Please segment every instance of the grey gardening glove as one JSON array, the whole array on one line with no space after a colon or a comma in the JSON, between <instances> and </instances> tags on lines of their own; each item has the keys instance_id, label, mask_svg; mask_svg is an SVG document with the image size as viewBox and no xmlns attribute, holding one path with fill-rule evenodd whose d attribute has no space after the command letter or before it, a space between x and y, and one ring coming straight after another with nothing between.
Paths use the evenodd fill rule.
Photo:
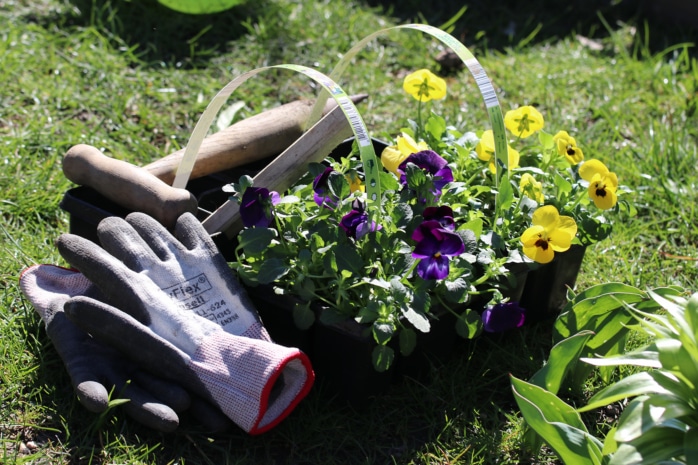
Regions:
<instances>
[{"instance_id":1,"label":"grey gardening glove","mask_svg":"<svg viewBox=\"0 0 698 465\"><path fill-rule=\"evenodd\" d=\"M145 214L136 212L127 216L125 221L118 217L109 217L100 222L97 229L98 237L104 249L135 272L143 274L162 289L182 310L189 310L216 323L230 334L271 341L251 301L221 254L202 225L193 215L188 213L178 217L173 235L155 219Z\"/></svg>"},{"instance_id":2,"label":"grey gardening glove","mask_svg":"<svg viewBox=\"0 0 698 465\"><path fill-rule=\"evenodd\" d=\"M65 365L79 400L84 407L93 412L104 412L108 406L110 389L114 388L114 398L129 399L123 406L126 413L139 422L157 430L167 432L174 430L180 421L176 412L189 408L190 398L186 391L174 383L159 379L138 369L134 363L127 360L115 350L95 340L68 320L63 311L64 302L77 295L98 295L97 291L81 273L52 265L38 265L25 269L20 278L20 287L45 324L47 334Z\"/></svg>"},{"instance_id":3,"label":"grey gardening glove","mask_svg":"<svg viewBox=\"0 0 698 465\"><path fill-rule=\"evenodd\" d=\"M226 330L210 319L191 311L188 298L175 304L170 297L173 288L181 288L184 294L215 295L213 302L221 296L220 305L242 302L236 295L217 286L227 282L224 273L232 276L231 270L214 263L198 263L199 259L210 259L217 254L214 246L201 239L207 235L200 224L190 214L185 214L178 222L175 234L182 240L179 246L173 237L157 233L144 242L124 243L114 249L123 257L123 261L83 238L72 235L62 235L57 242L59 250L65 259L89 278L114 306L81 295L67 300L65 311L69 318L98 340L103 341L135 360L150 372L172 379L212 402L245 431L256 434L269 430L287 416L310 390L314 377L308 357L297 349L282 347L263 338L257 339L234 334L261 336L267 333L253 328L261 326L252 307L229 307L234 325L226 325ZM124 220L110 218L99 225L101 238L109 236L109 231L116 231L120 234L128 229ZM183 259L169 268L161 265L167 252L177 258L186 250L197 250L195 257ZM198 276L202 275L198 289L190 281L191 293L183 284L182 278L188 279ZM138 256L143 254L148 257L144 262ZM236 331L227 332L237 325Z\"/></svg>"}]
</instances>

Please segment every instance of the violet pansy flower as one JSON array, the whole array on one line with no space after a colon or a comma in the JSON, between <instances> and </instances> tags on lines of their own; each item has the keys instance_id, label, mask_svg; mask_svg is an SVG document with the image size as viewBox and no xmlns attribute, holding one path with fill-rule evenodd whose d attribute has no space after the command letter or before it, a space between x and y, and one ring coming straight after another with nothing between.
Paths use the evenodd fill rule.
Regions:
<instances>
[{"instance_id":1,"label":"violet pansy flower","mask_svg":"<svg viewBox=\"0 0 698 465\"><path fill-rule=\"evenodd\" d=\"M442 206L436 207L433 206L425 208L422 214L425 221L434 220L438 221L441 225L444 228L451 231L455 231L455 221L453 215L452 207L445 205Z\"/></svg>"},{"instance_id":2,"label":"violet pansy flower","mask_svg":"<svg viewBox=\"0 0 698 465\"><path fill-rule=\"evenodd\" d=\"M327 167L323 172L315 178L313 182L314 200L319 206L324 206L331 209L335 208L339 200L336 196L332 194L329 188L329 177L334 170L330 167Z\"/></svg>"},{"instance_id":3,"label":"violet pansy flower","mask_svg":"<svg viewBox=\"0 0 698 465\"><path fill-rule=\"evenodd\" d=\"M369 217L362 202L355 201L350 212L343 216L340 222L340 227L344 230L348 237L356 239L360 239L369 232L373 232L381 229L381 226L372 221L369 223Z\"/></svg>"},{"instance_id":4,"label":"violet pansy flower","mask_svg":"<svg viewBox=\"0 0 698 465\"><path fill-rule=\"evenodd\" d=\"M411 238L417 242L413 251L412 256L421 260L417 267L417 274L424 279L443 279L447 277L449 272L449 265L450 257L461 255L465 250L465 245L462 238L456 233L442 227L438 221L434 220L429 220L423 222L414 232Z\"/></svg>"},{"instance_id":5,"label":"violet pansy flower","mask_svg":"<svg viewBox=\"0 0 698 465\"><path fill-rule=\"evenodd\" d=\"M525 320L525 309L519 306L518 302L508 302L504 303L500 303L486 309L481 316L485 332L497 333L521 327Z\"/></svg>"},{"instance_id":6,"label":"violet pansy flower","mask_svg":"<svg viewBox=\"0 0 698 465\"><path fill-rule=\"evenodd\" d=\"M431 150L425 150L412 154L400 163L397 169L400 181L403 185L407 185L406 168L408 163L412 163L433 176L434 195L439 195L443 187L448 183L453 181L453 174L446 160L435 152Z\"/></svg>"},{"instance_id":7,"label":"violet pansy flower","mask_svg":"<svg viewBox=\"0 0 698 465\"><path fill-rule=\"evenodd\" d=\"M269 227L273 220L273 215L272 210L274 205L278 204L280 198L278 193L265 188L255 187L248 187L244 192L242 196L240 208L240 216L245 227Z\"/></svg>"}]
</instances>

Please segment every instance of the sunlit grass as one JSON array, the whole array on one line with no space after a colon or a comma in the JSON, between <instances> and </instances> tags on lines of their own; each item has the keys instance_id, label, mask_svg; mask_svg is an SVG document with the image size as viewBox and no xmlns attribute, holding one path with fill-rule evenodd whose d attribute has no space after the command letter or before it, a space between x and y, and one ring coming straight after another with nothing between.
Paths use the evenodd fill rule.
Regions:
<instances>
[{"instance_id":1,"label":"sunlit grass","mask_svg":"<svg viewBox=\"0 0 698 465\"><path fill-rule=\"evenodd\" d=\"M429 381L405 380L361 411L343 405L321 384L279 428L257 439L236 431L209 438L187 417L181 430L169 435L156 434L127 419L117 407L101 419L85 411L75 399L68 378L39 321L16 287L20 270L34 263L62 263L52 241L69 227L69 216L57 206L70 184L61 173L61 158L69 147L82 141L103 148L115 156L141 165L184 146L200 113L219 89L238 74L264 65L298 63L327 72L355 41L398 20L362 2L261 1L213 18L188 18L175 15L149 1L0 1L0 187L0 290L0 463L161 463L202 464L321 463L325 464L372 463L556 463L546 451L536 458L521 449L521 424L509 387L508 373L526 379L545 361L550 340L546 327L533 327L512 338L484 338L473 343L460 342L452 359L437 367ZM602 159L631 191L624 195L638 213L618 220L611 237L589 248L578 282L580 288L613 279L641 287L676 284L695 290L698 283L697 200L698 70L690 36L658 30L631 16L622 24L564 10L537 16L528 13L547 6L543 0L522 10L503 1L494 17L472 5L453 30L474 51L495 84L504 110L523 104L537 105L545 115L549 130L564 129L574 134L587 156ZM439 71L434 60L441 47L420 34L400 32L378 39L361 54L341 83L350 92L368 92L371 98L359 107L374 135L393 134L409 116L399 89L403 74L423 66ZM246 102L238 119L298 97L312 97L316 91L308 80L282 72L268 72L249 81L231 99ZM474 131L486 128L486 113L471 77L464 71L448 73L449 95L439 110L456 126ZM460 8L460 2L446 2L443 10L428 18L437 26ZM420 19L413 11L423 2L407 2L390 10L398 17ZM576 34L588 35L595 43L581 42Z\"/></svg>"}]
</instances>

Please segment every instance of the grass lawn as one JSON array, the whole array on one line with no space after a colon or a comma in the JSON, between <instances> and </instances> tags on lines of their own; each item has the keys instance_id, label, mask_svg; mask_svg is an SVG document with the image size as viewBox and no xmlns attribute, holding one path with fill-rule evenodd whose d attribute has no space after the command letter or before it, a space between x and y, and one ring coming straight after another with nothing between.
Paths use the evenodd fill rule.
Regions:
<instances>
[{"instance_id":1,"label":"grass lawn","mask_svg":"<svg viewBox=\"0 0 698 465\"><path fill-rule=\"evenodd\" d=\"M557 463L553 454L532 457L521 447L521 419L511 394L508 373L526 379L544 363L551 342L546 326L530 327L508 338L484 338L459 344L451 360L435 368L428 382L405 380L360 410L342 405L321 383L277 429L255 438L236 430L222 435L206 435L187 417L178 431L164 436L127 419L117 407L100 416L87 412L75 398L70 381L38 318L17 285L20 270L35 263L64 264L52 242L69 228L69 217L58 205L71 183L61 173L61 158L73 144L86 143L102 148L110 155L142 165L181 148L211 97L238 74L266 65L294 62L328 72L351 45L377 29L414 20L440 27L458 12L462 2L444 1L436 12L420 1L389 2L288 0L258 0L216 16L186 17L164 9L151 0L0 0L0 238L0 463L315 464L488 464ZM600 157L633 192L629 198L638 214L619 218L611 237L588 248L577 288L617 280L643 288L671 284L698 291L698 114L698 64L695 51L696 29L662 22L656 14L644 15L635 1L503 2L471 1L451 32L475 53L493 81L504 110L526 104L538 106L551 127L573 133L588 157ZM404 74L425 66L439 73L434 57L442 50L437 43L418 33L399 32L374 41L355 61L341 83L349 93L369 92L370 99L358 107L375 136L394 134L405 122L405 98L400 88ZM257 75L229 100L245 102L238 119L296 98L317 95L310 81L280 70ZM475 131L488 128L484 106L467 70L446 73L450 93L439 109L452 125ZM604 432L606 417L586 417ZM598 388L598 381L590 379L587 392Z\"/></svg>"}]
</instances>

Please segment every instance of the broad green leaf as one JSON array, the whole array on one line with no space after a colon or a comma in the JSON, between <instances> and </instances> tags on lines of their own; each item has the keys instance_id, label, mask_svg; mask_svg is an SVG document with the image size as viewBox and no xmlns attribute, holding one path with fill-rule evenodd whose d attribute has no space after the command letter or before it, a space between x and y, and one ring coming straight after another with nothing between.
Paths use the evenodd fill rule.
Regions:
<instances>
[{"instance_id":1,"label":"broad green leaf","mask_svg":"<svg viewBox=\"0 0 698 465\"><path fill-rule=\"evenodd\" d=\"M313 324L315 320L315 316L314 312L310 308L310 302L302 304L299 303L294 306L292 314L294 322L297 328L303 330L309 329Z\"/></svg>"},{"instance_id":2,"label":"broad green leaf","mask_svg":"<svg viewBox=\"0 0 698 465\"><path fill-rule=\"evenodd\" d=\"M415 331L410 328L402 328L399 333L399 339L400 353L404 356L409 356L413 351L416 346L417 342L417 336Z\"/></svg>"},{"instance_id":3,"label":"broad green leaf","mask_svg":"<svg viewBox=\"0 0 698 465\"><path fill-rule=\"evenodd\" d=\"M283 260L276 258L265 260L260 267L257 278L260 284L271 284L289 272L290 268L289 266L285 264Z\"/></svg>"},{"instance_id":4,"label":"broad green leaf","mask_svg":"<svg viewBox=\"0 0 698 465\"><path fill-rule=\"evenodd\" d=\"M678 384L678 380L673 380L660 372L655 371L651 372L642 372L634 374L622 379L615 383L606 387L592 397L584 407L577 410L581 412L589 411L599 407L605 406L613 402L635 396L649 393L662 394L672 394L673 390L666 387Z\"/></svg>"},{"instance_id":5,"label":"broad green leaf","mask_svg":"<svg viewBox=\"0 0 698 465\"><path fill-rule=\"evenodd\" d=\"M501 215L503 217L507 217L506 212L510 209L514 199L514 191L507 174L502 174L499 185L499 191L497 197L497 210Z\"/></svg>"},{"instance_id":6,"label":"broad green leaf","mask_svg":"<svg viewBox=\"0 0 698 465\"><path fill-rule=\"evenodd\" d=\"M394 325L379 320L374 322L372 326L372 330L375 340L378 344L383 345L387 343L392 337L395 331Z\"/></svg>"},{"instance_id":7,"label":"broad green leaf","mask_svg":"<svg viewBox=\"0 0 698 465\"><path fill-rule=\"evenodd\" d=\"M338 271L343 271L345 270L350 272L354 275L361 275L363 271L363 266L364 264L362 258L353 246L349 244L338 244L334 250L335 259Z\"/></svg>"},{"instance_id":8,"label":"broad green leaf","mask_svg":"<svg viewBox=\"0 0 698 465\"><path fill-rule=\"evenodd\" d=\"M640 350L628 352L620 355L610 357L598 358L580 358L584 362L596 366L615 366L628 365L652 368L661 368L662 366L659 361L657 352L654 350L649 350L645 348Z\"/></svg>"},{"instance_id":9,"label":"broad green leaf","mask_svg":"<svg viewBox=\"0 0 698 465\"><path fill-rule=\"evenodd\" d=\"M670 371L679 377L687 381L694 387L698 386L698 368L696 364L698 360L692 358L685 345L679 339L658 339L653 343L654 347L658 353L658 359L663 369Z\"/></svg>"},{"instance_id":10,"label":"broad green leaf","mask_svg":"<svg viewBox=\"0 0 698 465\"><path fill-rule=\"evenodd\" d=\"M616 433L614 439L618 442L631 442L651 429L659 426L676 428L682 431L686 429L685 423L677 419L694 413L690 405L673 395L664 395L655 394L635 398L624 410L619 420Z\"/></svg>"},{"instance_id":11,"label":"broad green leaf","mask_svg":"<svg viewBox=\"0 0 698 465\"><path fill-rule=\"evenodd\" d=\"M626 444L632 446L642 459L642 461L636 463L649 464L659 464L679 456L683 453L685 432L676 429L671 427L656 427L650 429L630 443L622 443L621 447ZM613 461L611 463L622 463ZM627 461L622 464L627 465Z\"/></svg>"},{"instance_id":12,"label":"broad green leaf","mask_svg":"<svg viewBox=\"0 0 698 465\"><path fill-rule=\"evenodd\" d=\"M539 141L545 150L549 150L554 148L553 135L541 130L541 131L538 132L538 137Z\"/></svg>"},{"instance_id":13,"label":"broad green leaf","mask_svg":"<svg viewBox=\"0 0 698 465\"><path fill-rule=\"evenodd\" d=\"M403 316L418 330L424 333L429 332L430 328L430 323L428 317L423 313L417 311L408 305L402 305L400 308Z\"/></svg>"},{"instance_id":14,"label":"broad green leaf","mask_svg":"<svg viewBox=\"0 0 698 465\"><path fill-rule=\"evenodd\" d=\"M527 424L542 437L545 442L550 446L565 464L572 465L598 464L602 458L601 450L602 444L598 439L590 435L581 419L576 411L553 394L538 386L523 381L511 376L512 387L515 399Z\"/></svg>"},{"instance_id":15,"label":"broad green leaf","mask_svg":"<svg viewBox=\"0 0 698 465\"><path fill-rule=\"evenodd\" d=\"M238 235L239 246L245 251L245 253L252 256L260 254L270 246L272 242L277 236L276 230L268 228L249 228L247 229L243 229Z\"/></svg>"},{"instance_id":16,"label":"broad green leaf","mask_svg":"<svg viewBox=\"0 0 698 465\"><path fill-rule=\"evenodd\" d=\"M684 454L687 464L698 464L698 428L692 427L685 433L684 438Z\"/></svg>"},{"instance_id":17,"label":"broad green leaf","mask_svg":"<svg viewBox=\"0 0 698 465\"><path fill-rule=\"evenodd\" d=\"M468 309L460 315L456 323L456 328L457 334L466 339L471 339L479 335L483 330L483 324L480 315L475 311Z\"/></svg>"},{"instance_id":18,"label":"broad green leaf","mask_svg":"<svg viewBox=\"0 0 698 465\"><path fill-rule=\"evenodd\" d=\"M390 347L382 345L377 345L374 349L372 353L372 359L374 368L379 372L383 372L387 370L392 364L394 359L394 350Z\"/></svg>"},{"instance_id":19,"label":"broad green leaf","mask_svg":"<svg viewBox=\"0 0 698 465\"><path fill-rule=\"evenodd\" d=\"M482 218L474 218L466 223L458 229L464 229L472 231L476 237L481 237L484 225Z\"/></svg>"},{"instance_id":20,"label":"broad green leaf","mask_svg":"<svg viewBox=\"0 0 698 465\"><path fill-rule=\"evenodd\" d=\"M586 343L593 334L591 331L582 331L558 343L552 348L546 365L533 375L529 382L539 386L556 395L563 381L566 374L577 362L580 354L584 348Z\"/></svg>"}]
</instances>

